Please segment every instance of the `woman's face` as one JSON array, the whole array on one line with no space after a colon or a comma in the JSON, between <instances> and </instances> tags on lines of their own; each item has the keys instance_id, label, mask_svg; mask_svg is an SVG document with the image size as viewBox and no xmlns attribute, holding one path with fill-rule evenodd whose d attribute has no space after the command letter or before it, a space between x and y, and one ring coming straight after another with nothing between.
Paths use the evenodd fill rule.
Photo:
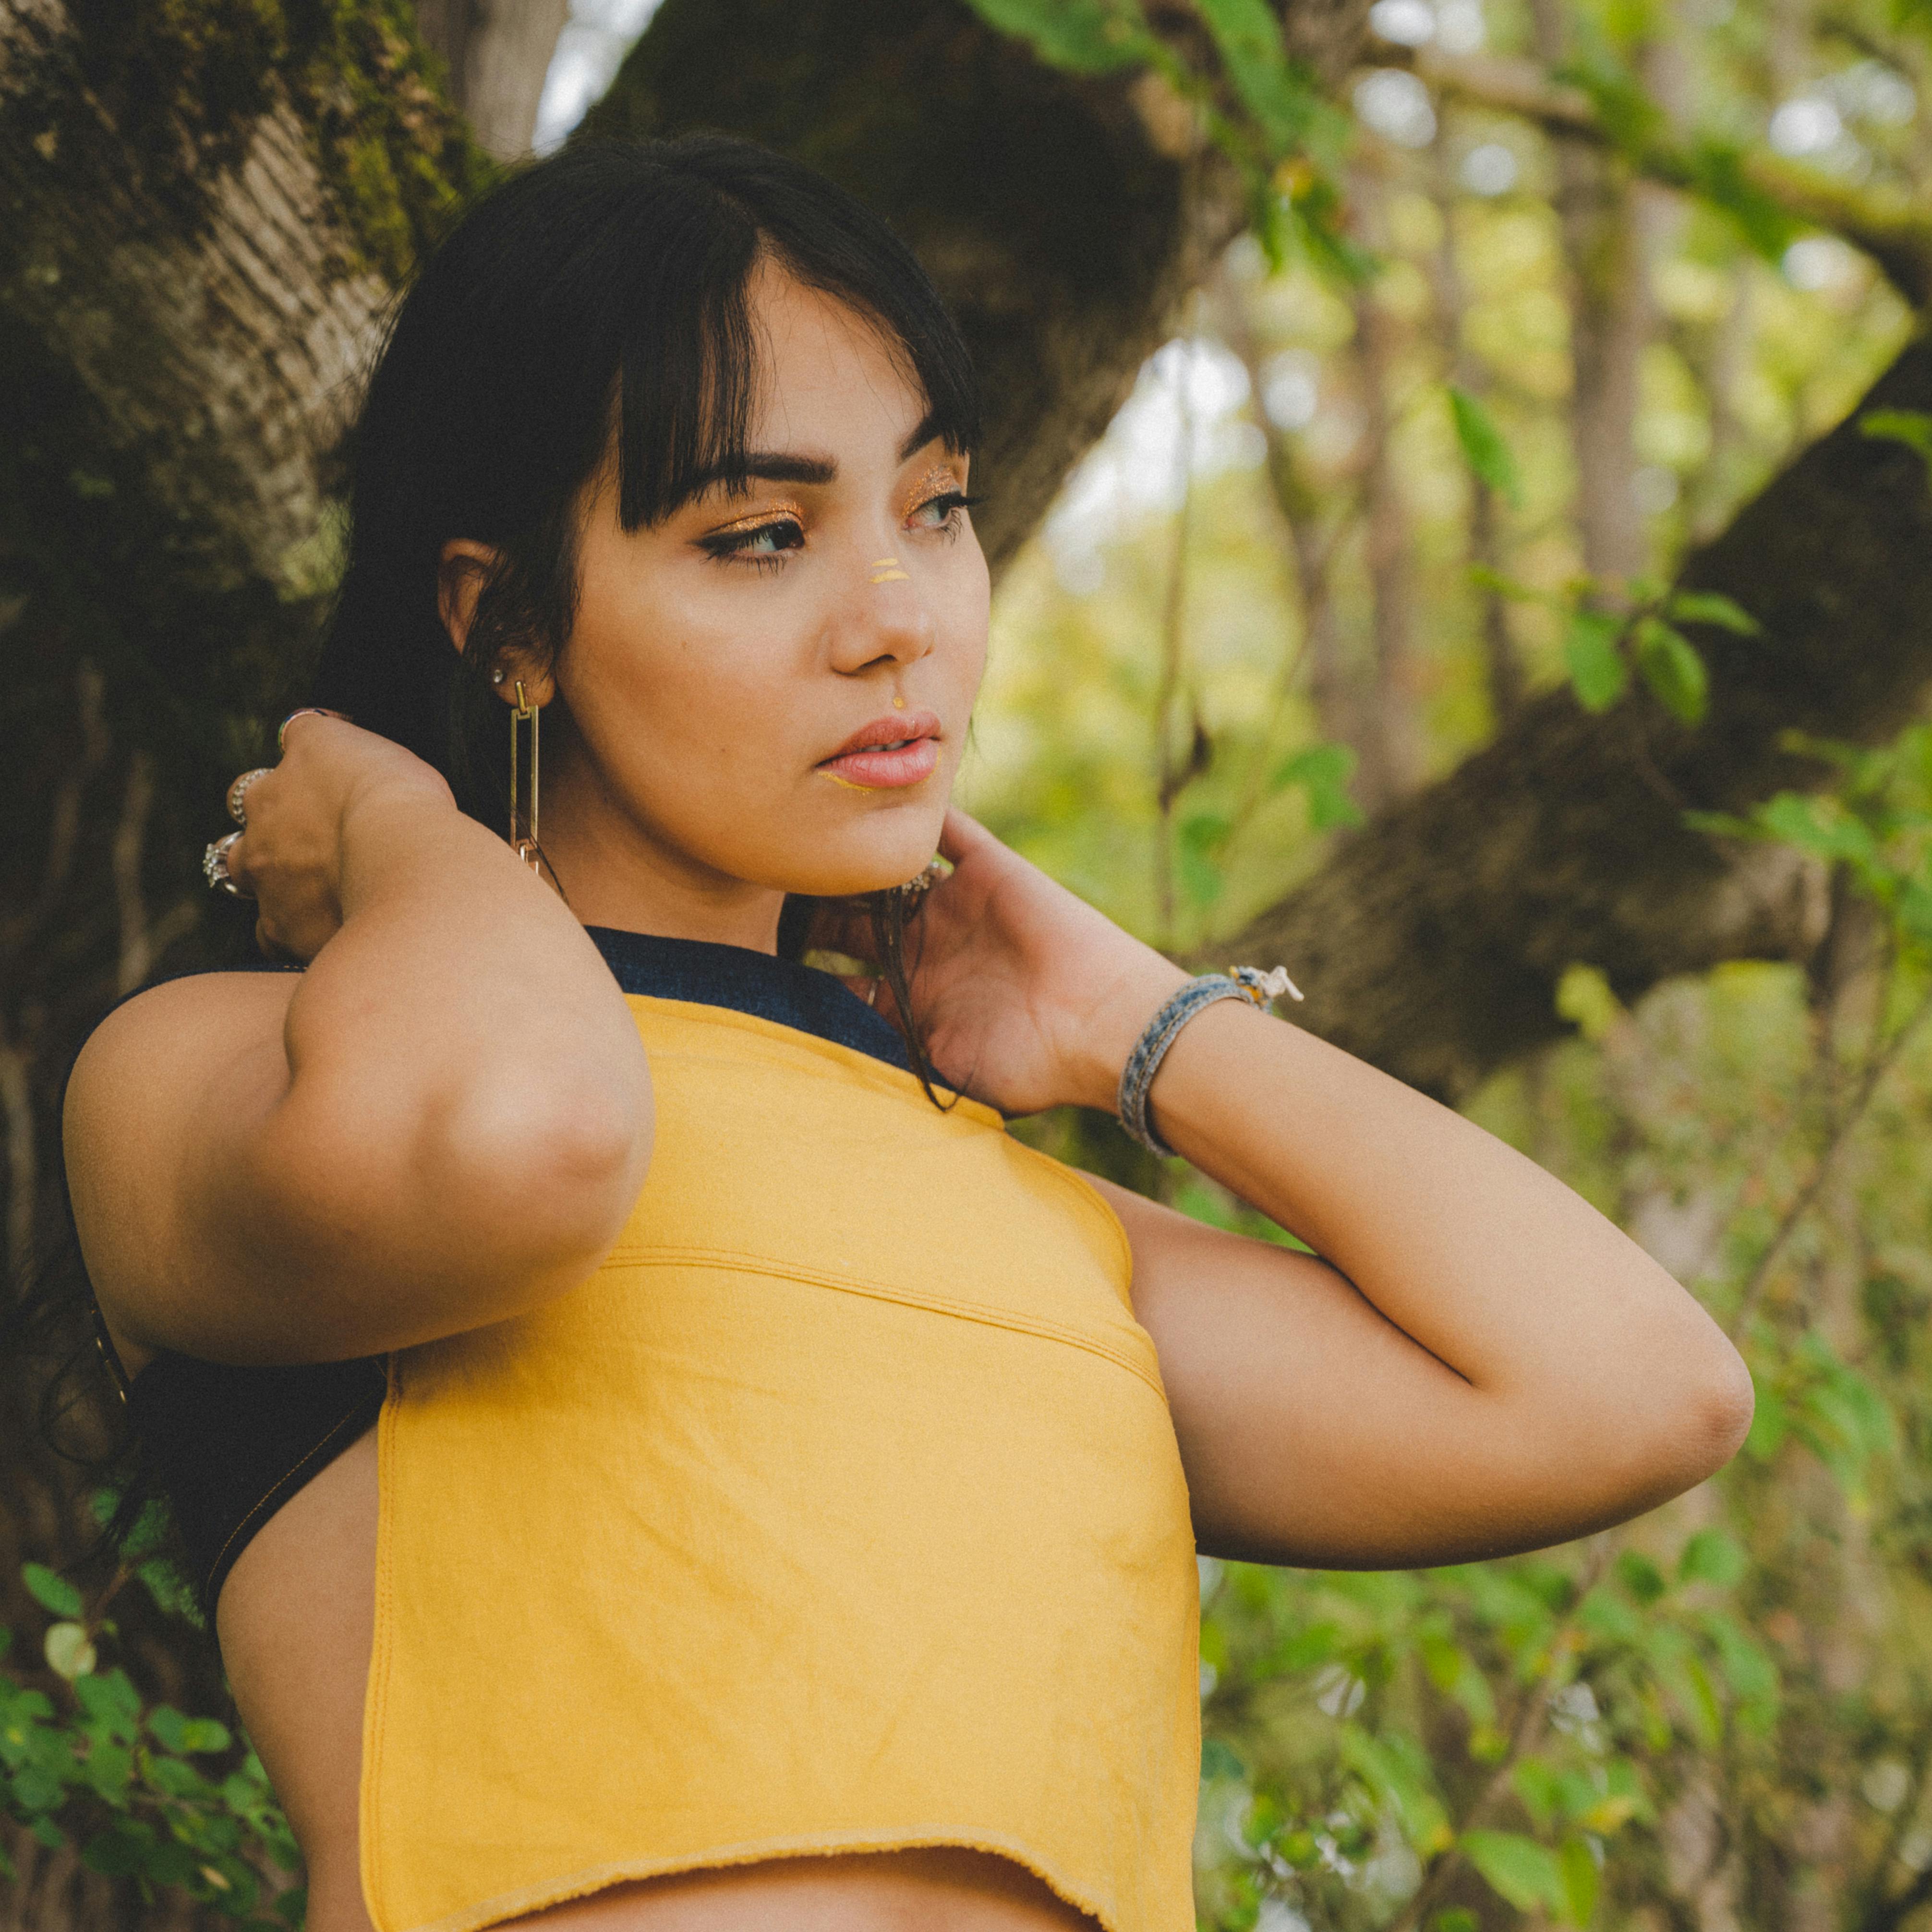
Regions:
<instances>
[{"instance_id":1,"label":"woman's face","mask_svg":"<svg viewBox=\"0 0 1932 1932\"><path fill-rule=\"evenodd\" d=\"M910 878L934 854L983 667L988 622L988 574L964 503L968 463L928 433L923 393L872 329L843 306L766 266L752 285L764 394L753 406L749 488L737 494L714 486L658 525L626 532L618 523L614 476L588 494L580 553L580 601L575 626L556 665L543 750L542 841L574 908L588 923L633 924L769 946L784 892L836 896L873 890Z\"/></svg>"}]
</instances>

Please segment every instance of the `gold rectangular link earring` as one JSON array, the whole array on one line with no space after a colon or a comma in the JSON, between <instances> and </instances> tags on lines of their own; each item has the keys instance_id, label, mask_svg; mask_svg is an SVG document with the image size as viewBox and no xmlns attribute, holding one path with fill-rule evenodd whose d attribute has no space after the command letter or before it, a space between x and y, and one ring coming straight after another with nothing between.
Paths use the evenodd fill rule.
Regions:
<instances>
[{"instance_id":1,"label":"gold rectangular link earring","mask_svg":"<svg viewBox=\"0 0 1932 1932\"><path fill-rule=\"evenodd\" d=\"M535 871L541 873L539 838L539 733L541 708L529 704L522 680L515 682L516 704L511 713L511 760L509 809L511 841L519 856ZM527 729L527 784L520 785L519 770L526 726ZM520 797L526 800L526 819L520 811Z\"/></svg>"}]
</instances>

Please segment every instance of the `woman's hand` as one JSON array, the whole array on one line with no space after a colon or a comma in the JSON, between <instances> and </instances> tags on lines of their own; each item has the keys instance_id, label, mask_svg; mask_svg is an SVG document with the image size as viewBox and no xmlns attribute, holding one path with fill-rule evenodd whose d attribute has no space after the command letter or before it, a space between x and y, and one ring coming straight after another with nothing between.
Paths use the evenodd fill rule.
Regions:
<instances>
[{"instance_id":1,"label":"woman's hand","mask_svg":"<svg viewBox=\"0 0 1932 1932\"><path fill-rule=\"evenodd\" d=\"M1142 1028L1186 975L1008 848L963 812L948 813L940 850L955 869L926 894L920 916L909 931L907 953L914 1006L934 1066L946 1082L1009 1113L1028 1113L1070 1102L1111 1110L1124 1062ZM868 922L842 908L815 940L867 958L873 952ZM881 983L877 997L890 1018L890 995Z\"/></svg>"},{"instance_id":2,"label":"woman's hand","mask_svg":"<svg viewBox=\"0 0 1932 1932\"><path fill-rule=\"evenodd\" d=\"M426 806L454 809L447 784L433 768L394 742L328 714L298 713L285 733L281 761L246 788L244 828L228 850L229 876L258 902L256 936L263 949L310 962L342 926L344 833L351 818L363 812L406 811Z\"/></svg>"}]
</instances>

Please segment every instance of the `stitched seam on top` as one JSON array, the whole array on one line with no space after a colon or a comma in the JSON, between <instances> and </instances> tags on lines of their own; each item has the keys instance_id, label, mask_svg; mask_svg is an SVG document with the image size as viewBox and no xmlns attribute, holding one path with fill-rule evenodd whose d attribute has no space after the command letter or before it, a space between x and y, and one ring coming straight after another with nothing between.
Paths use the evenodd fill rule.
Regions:
<instances>
[{"instance_id":1,"label":"stitched seam on top","mask_svg":"<svg viewBox=\"0 0 1932 1932\"><path fill-rule=\"evenodd\" d=\"M362 1412L368 1399L358 1399L296 1462L288 1468L237 1522L217 1552L202 1581L203 1598L211 1602L214 1578L220 1572L229 1549L243 1533L257 1526L280 1500L286 1500L285 1486L327 1449L331 1442Z\"/></svg>"},{"instance_id":2,"label":"stitched seam on top","mask_svg":"<svg viewBox=\"0 0 1932 1932\"><path fill-rule=\"evenodd\" d=\"M854 1276L816 1270L764 1257L713 1249L660 1247L613 1250L604 1266L684 1265L772 1276L926 1310L1064 1343L1114 1363L1146 1383L1166 1402L1166 1393L1156 1373L1151 1373L1124 1348L1046 1318L1026 1316L982 1304L912 1292Z\"/></svg>"},{"instance_id":3,"label":"stitched seam on top","mask_svg":"<svg viewBox=\"0 0 1932 1932\"><path fill-rule=\"evenodd\" d=\"M714 1006L652 994L630 994L623 997L657 1008L671 1010L676 1017L740 1029L781 1046L838 1057L844 1062L856 1060L865 1072L883 1076L896 1096L904 1097L899 1083L910 1083L913 1094L925 1102L915 1074L863 1049L812 1031L733 1008ZM997 1110L968 1094L959 1094L950 1114L970 1108L962 1117L1004 1133L1006 1124ZM670 1058L706 1057L700 1048L652 1045L646 1040L647 1049ZM941 1082L934 1082L938 1091L950 1094L956 1091Z\"/></svg>"}]
</instances>

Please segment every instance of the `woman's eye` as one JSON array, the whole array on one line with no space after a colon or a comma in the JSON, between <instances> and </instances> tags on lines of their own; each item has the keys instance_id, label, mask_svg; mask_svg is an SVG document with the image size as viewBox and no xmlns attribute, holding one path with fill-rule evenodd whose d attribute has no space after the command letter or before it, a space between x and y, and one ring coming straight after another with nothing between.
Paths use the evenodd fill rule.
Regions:
<instances>
[{"instance_id":1,"label":"woman's eye","mask_svg":"<svg viewBox=\"0 0 1932 1932\"><path fill-rule=\"evenodd\" d=\"M722 530L699 539L699 545L712 560L724 562L740 561L775 567L785 553L803 547L803 528L796 520L788 517L765 523Z\"/></svg>"},{"instance_id":2,"label":"woman's eye","mask_svg":"<svg viewBox=\"0 0 1932 1932\"><path fill-rule=\"evenodd\" d=\"M956 534L962 526L962 512L979 499L972 498L957 489L944 492L920 505L908 520L918 526L929 530Z\"/></svg>"}]
</instances>

